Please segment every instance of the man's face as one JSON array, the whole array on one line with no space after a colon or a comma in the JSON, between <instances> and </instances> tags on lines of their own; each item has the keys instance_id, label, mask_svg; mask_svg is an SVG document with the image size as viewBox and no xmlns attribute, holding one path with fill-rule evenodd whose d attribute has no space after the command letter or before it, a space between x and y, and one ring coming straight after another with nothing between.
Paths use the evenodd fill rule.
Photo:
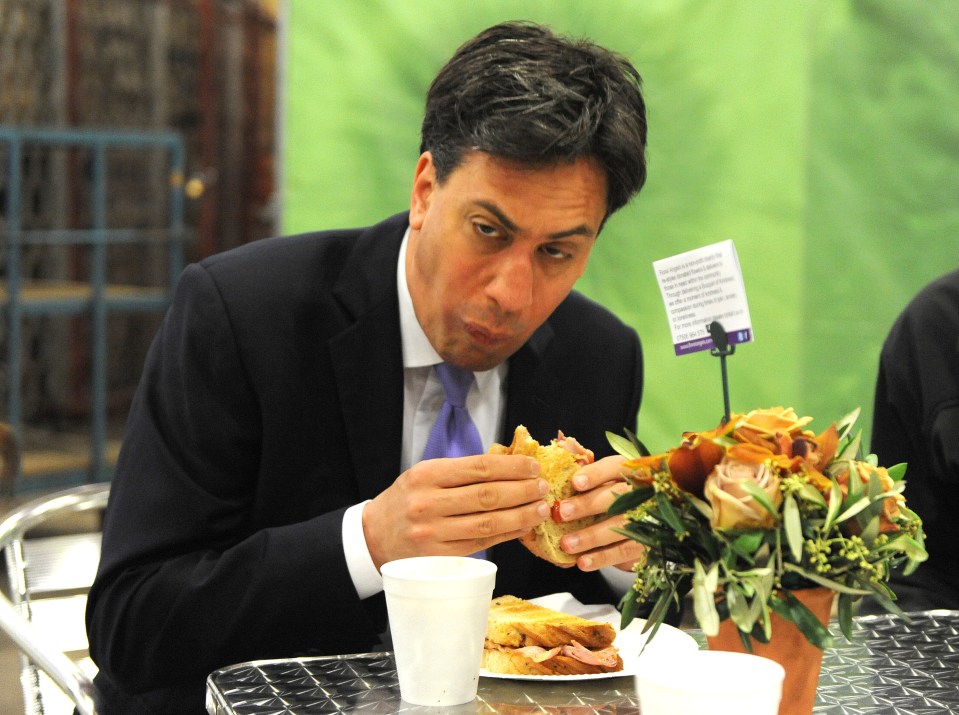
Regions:
<instances>
[{"instance_id":1,"label":"man's face","mask_svg":"<svg viewBox=\"0 0 959 715\"><path fill-rule=\"evenodd\" d=\"M417 165L411 199L410 236L405 268L415 314L434 348L445 361L477 372L493 368L516 352L562 301L583 272L606 212L606 177L600 166L587 159L542 169L531 169L500 161L483 152L472 151L441 185L437 180L430 152L423 153Z\"/></svg>"}]
</instances>

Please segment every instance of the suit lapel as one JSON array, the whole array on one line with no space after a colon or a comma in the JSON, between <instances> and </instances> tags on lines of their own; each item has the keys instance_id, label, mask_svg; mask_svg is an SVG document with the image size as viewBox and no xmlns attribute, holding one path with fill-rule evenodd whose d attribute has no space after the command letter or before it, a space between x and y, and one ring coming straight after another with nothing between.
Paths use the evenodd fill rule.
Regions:
<instances>
[{"instance_id":1,"label":"suit lapel","mask_svg":"<svg viewBox=\"0 0 959 715\"><path fill-rule=\"evenodd\" d=\"M534 438L541 441L554 438L556 434L550 434L557 424L566 424L569 406L552 398L560 393L560 378L544 358L545 351L554 336L549 320L536 331L522 348L510 358L507 382L507 399L500 439L503 444L510 444L516 426L523 423Z\"/></svg>"},{"instance_id":2,"label":"suit lapel","mask_svg":"<svg viewBox=\"0 0 959 715\"><path fill-rule=\"evenodd\" d=\"M389 486L399 473L401 458L403 404L403 371L397 288L395 279L399 246L406 227L406 216L388 220L362 234L333 292L354 322L329 343L351 458L362 498L370 498Z\"/></svg>"},{"instance_id":3,"label":"suit lapel","mask_svg":"<svg viewBox=\"0 0 959 715\"><path fill-rule=\"evenodd\" d=\"M353 322L329 343L350 452L361 497L370 498L389 486L399 473L402 447L403 389L402 353L396 280L396 264L399 246L407 225L406 214L392 218L362 234L333 292ZM523 423L537 440L550 440L557 426L569 422L570 407L550 397L561 394L561 379L543 357L554 335L548 320L509 361L506 405L499 441L509 445L516 425Z\"/></svg>"}]
</instances>

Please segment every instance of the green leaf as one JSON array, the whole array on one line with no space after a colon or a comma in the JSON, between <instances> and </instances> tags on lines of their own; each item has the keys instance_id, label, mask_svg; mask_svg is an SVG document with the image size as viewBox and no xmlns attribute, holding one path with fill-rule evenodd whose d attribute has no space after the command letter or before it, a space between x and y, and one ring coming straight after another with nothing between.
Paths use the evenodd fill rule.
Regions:
<instances>
[{"instance_id":1,"label":"green leaf","mask_svg":"<svg viewBox=\"0 0 959 715\"><path fill-rule=\"evenodd\" d=\"M834 477L832 479L830 489L830 498L826 518L823 527L823 532L828 533L831 529L836 517L842 505L842 492Z\"/></svg>"},{"instance_id":2,"label":"green leaf","mask_svg":"<svg viewBox=\"0 0 959 715\"><path fill-rule=\"evenodd\" d=\"M778 517L778 511L770 499L767 493L759 487L755 482L745 481L740 484L749 494L749 495L761 505L774 517Z\"/></svg>"},{"instance_id":3,"label":"green leaf","mask_svg":"<svg viewBox=\"0 0 959 715\"><path fill-rule=\"evenodd\" d=\"M605 431L606 437L611 447L619 454L628 459L634 459L642 456L632 441L626 438L609 431Z\"/></svg>"},{"instance_id":4,"label":"green leaf","mask_svg":"<svg viewBox=\"0 0 959 715\"><path fill-rule=\"evenodd\" d=\"M713 512L712 507L705 501L687 492L683 492L683 497L691 504L708 520L712 520Z\"/></svg>"},{"instance_id":5,"label":"green leaf","mask_svg":"<svg viewBox=\"0 0 959 715\"><path fill-rule=\"evenodd\" d=\"M789 591L784 593L782 600L773 598L773 602L785 602L785 615L777 609L781 616L794 622L810 643L821 649L832 647L833 643L833 638L827 627L804 605Z\"/></svg>"},{"instance_id":6,"label":"green leaf","mask_svg":"<svg viewBox=\"0 0 959 715\"><path fill-rule=\"evenodd\" d=\"M659 514L666 523L673 528L677 535L686 535L688 531L677 511L667 497L661 493L657 493L655 499Z\"/></svg>"},{"instance_id":7,"label":"green leaf","mask_svg":"<svg viewBox=\"0 0 959 715\"><path fill-rule=\"evenodd\" d=\"M659 536L655 534L648 534L642 531L637 531L634 527L639 526L634 522L628 522L625 528L611 528L612 531L648 547L655 547L661 544Z\"/></svg>"},{"instance_id":8,"label":"green leaf","mask_svg":"<svg viewBox=\"0 0 959 715\"><path fill-rule=\"evenodd\" d=\"M621 615L620 630L625 629L635 618L638 612L639 607L638 598L638 594L634 588L630 587L623 596L619 604Z\"/></svg>"},{"instance_id":9,"label":"green leaf","mask_svg":"<svg viewBox=\"0 0 959 715\"><path fill-rule=\"evenodd\" d=\"M870 498L863 496L850 506L837 517L836 520L839 524L854 516L870 505Z\"/></svg>"},{"instance_id":10,"label":"green leaf","mask_svg":"<svg viewBox=\"0 0 959 715\"><path fill-rule=\"evenodd\" d=\"M752 556L762 545L765 534L760 531L749 531L741 534L734 539L732 546L735 550L745 555Z\"/></svg>"},{"instance_id":11,"label":"green leaf","mask_svg":"<svg viewBox=\"0 0 959 715\"><path fill-rule=\"evenodd\" d=\"M864 494L862 481L858 469L853 460L847 460L848 476L848 486L846 499L846 503L858 500Z\"/></svg>"},{"instance_id":12,"label":"green leaf","mask_svg":"<svg viewBox=\"0 0 959 715\"><path fill-rule=\"evenodd\" d=\"M821 492L810 484L802 484L798 492L799 496L806 501L812 502L822 507L826 507L827 504L825 499Z\"/></svg>"},{"instance_id":13,"label":"green leaf","mask_svg":"<svg viewBox=\"0 0 959 715\"><path fill-rule=\"evenodd\" d=\"M872 592L863 589L845 585L837 581L822 576L818 574L804 569L794 564L786 562L783 566L784 571L788 571L799 574L804 578L814 582L838 593L846 593L852 595L866 595Z\"/></svg>"},{"instance_id":14,"label":"green leaf","mask_svg":"<svg viewBox=\"0 0 959 715\"><path fill-rule=\"evenodd\" d=\"M849 413L837 420L836 425L837 432L840 440L846 438L859 418L861 411L861 407L857 407Z\"/></svg>"},{"instance_id":15,"label":"green leaf","mask_svg":"<svg viewBox=\"0 0 959 715\"><path fill-rule=\"evenodd\" d=\"M837 619L842 632L848 641L852 642L853 638L852 631L853 597L847 594L840 594L838 598L837 615Z\"/></svg>"},{"instance_id":16,"label":"green leaf","mask_svg":"<svg viewBox=\"0 0 959 715\"><path fill-rule=\"evenodd\" d=\"M905 619L908 622L910 622L908 617L896 603L883 592L877 588L872 594L873 598L887 611Z\"/></svg>"},{"instance_id":17,"label":"green leaf","mask_svg":"<svg viewBox=\"0 0 959 715\"><path fill-rule=\"evenodd\" d=\"M880 532L880 524L881 520L878 514L870 519L863 527L860 535L867 547L867 548L871 548Z\"/></svg>"},{"instance_id":18,"label":"green leaf","mask_svg":"<svg viewBox=\"0 0 959 715\"><path fill-rule=\"evenodd\" d=\"M861 448L861 438L862 432L861 430L854 435L835 457L835 462L854 461L859 457Z\"/></svg>"},{"instance_id":19,"label":"green leaf","mask_svg":"<svg viewBox=\"0 0 959 715\"><path fill-rule=\"evenodd\" d=\"M922 563L928 559L928 553L922 543L905 534L901 534L895 541L899 542L898 547L907 557L908 563L904 570L904 575L909 575Z\"/></svg>"},{"instance_id":20,"label":"green leaf","mask_svg":"<svg viewBox=\"0 0 959 715\"><path fill-rule=\"evenodd\" d=\"M629 428L624 428L624 432L634 446L637 452L642 456L650 456L651 454L650 450L645 445Z\"/></svg>"},{"instance_id":21,"label":"green leaf","mask_svg":"<svg viewBox=\"0 0 959 715\"><path fill-rule=\"evenodd\" d=\"M728 588L726 591L726 599L730 618L740 629L747 632L751 630L751 624L747 624L748 610L748 602L741 592L736 588Z\"/></svg>"},{"instance_id":22,"label":"green leaf","mask_svg":"<svg viewBox=\"0 0 959 715\"><path fill-rule=\"evenodd\" d=\"M660 626L664 620L670 605L676 599L675 584L670 588L664 589L659 595L656 603L642 629L641 633L649 633L638 655L642 655L645 649L654 638L658 631Z\"/></svg>"},{"instance_id":23,"label":"green leaf","mask_svg":"<svg viewBox=\"0 0 959 715\"><path fill-rule=\"evenodd\" d=\"M905 476L907 469L907 463L900 463L888 468L887 467L887 472L894 482L900 482Z\"/></svg>"},{"instance_id":24,"label":"green leaf","mask_svg":"<svg viewBox=\"0 0 959 715\"><path fill-rule=\"evenodd\" d=\"M789 494L784 498L783 509L783 521L787 543L794 561L801 562L803 545L804 541L802 531L802 525L799 507L793 495Z\"/></svg>"},{"instance_id":25,"label":"green leaf","mask_svg":"<svg viewBox=\"0 0 959 715\"><path fill-rule=\"evenodd\" d=\"M655 493L653 486L636 488L617 496L606 512L612 515L623 514L641 505L652 497Z\"/></svg>"},{"instance_id":26,"label":"green leaf","mask_svg":"<svg viewBox=\"0 0 959 715\"><path fill-rule=\"evenodd\" d=\"M701 561L696 559L694 564L693 587L693 597L694 613L700 627L706 636L714 636L718 633L720 621L715 602L715 593L718 582L718 565L713 565L707 574Z\"/></svg>"},{"instance_id":27,"label":"green leaf","mask_svg":"<svg viewBox=\"0 0 959 715\"><path fill-rule=\"evenodd\" d=\"M665 590L661 592L650 614L646 625L643 630L651 630L652 632L647 642L652 639L658 629L659 625L663 622L671 604L675 599L675 584L671 584L671 588Z\"/></svg>"},{"instance_id":28,"label":"green leaf","mask_svg":"<svg viewBox=\"0 0 959 715\"><path fill-rule=\"evenodd\" d=\"M763 588L762 578L756 576L755 578L743 579L738 583L727 588L726 594L729 616L739 630L745 633L752 633L762 612L762 605L769 595Z\"/></svg>"}]
</instances>

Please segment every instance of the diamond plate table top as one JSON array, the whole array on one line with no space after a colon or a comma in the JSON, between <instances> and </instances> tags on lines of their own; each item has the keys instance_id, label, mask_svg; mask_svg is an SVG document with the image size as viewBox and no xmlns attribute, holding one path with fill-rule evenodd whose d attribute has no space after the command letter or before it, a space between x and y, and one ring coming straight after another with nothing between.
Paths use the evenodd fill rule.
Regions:
<instances>
[{"instance_id":1,"label":"diamond plate table top","mask_svg":"<svg viewBox=\"0 0 959 715\"><path fill-rule=\"evenodd\" d=\"M959 611L929 611L910 615L910 622L893 615L856 617L853 642L847 642L833 622L835 646L825 652L814 712L835 715L918 715L959 712ZM302 715L306 713L436 713L436 709L414 706L401 701L392 653L371 653L342 656L260 661L233 665L214 672L207 681L207 708L210 715ZM522 715L540 713L555 715L639 715L640 709L631 676L566 682L559 679L538 681L497 679L481 677L476 701L443 710L454 715Z\"/></svg>"}]
</instances>

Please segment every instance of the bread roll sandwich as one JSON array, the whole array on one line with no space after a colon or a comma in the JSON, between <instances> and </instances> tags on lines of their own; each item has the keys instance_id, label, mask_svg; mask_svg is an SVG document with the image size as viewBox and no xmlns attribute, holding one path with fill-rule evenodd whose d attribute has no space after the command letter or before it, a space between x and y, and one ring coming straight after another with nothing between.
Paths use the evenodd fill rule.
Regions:
<instances>
[{"instance_id":1,"label":"bread roll sandwich","mask_svg":"<svg viewBox=\"0 0 959 715\"><path fill-rule=\"evenodd\" d=\"M617 631L608 623L593 621L552 610L509 595L493 599L488 619L482 666L489 672L517 675L573 675L617 672L623 669L623 662L613 642Z\"/></svg>"},{"instance_id":2,"label":"bread roll sandwich","mask_svg":"<svg viewBox=\"0 0 959 715\"><path fill-rule=\"evenodd\" d=\"M531 437L525 426L520 425L515 429L512 443L507 447L500 444L493 444L489 453L500 454L519 454L534 457L540 464L540 475L550 485L546 499L551 507L551 517L538 525L520 540L533 554L556 564L574 564L577 558L562 550L559 543L563 535L596 523L604 515L598 515L562 523L558 510L560 501L576 494L571 482L573 475L584 465L594 462L593 452L580 445L574 438L565 436L562 432L548 445L542 445Z\"/></svg>"}]
</instances>

